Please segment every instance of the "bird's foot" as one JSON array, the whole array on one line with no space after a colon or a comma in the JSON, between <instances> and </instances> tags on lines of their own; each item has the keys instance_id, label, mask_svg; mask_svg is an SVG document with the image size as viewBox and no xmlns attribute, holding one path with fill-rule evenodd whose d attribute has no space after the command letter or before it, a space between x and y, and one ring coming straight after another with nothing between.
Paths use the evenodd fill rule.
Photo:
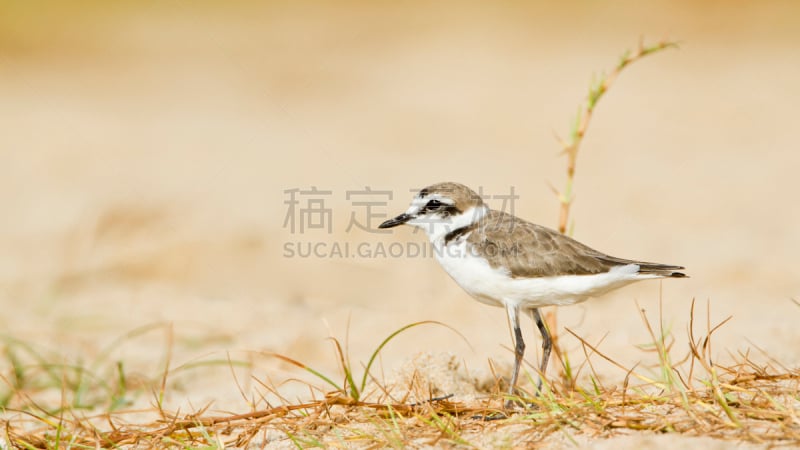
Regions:
<instances>
[{"instance_id":1,"label":"bird's foot","mask_svg":"<svg viewBox=\"0 0 800 450\"><path fill-rule=\"evenodd\" d=\"M502 409L496 410L488 410L480 414L477 414L471 417L476 420L490 421L507 419L516 414L524 414L533 410L537 410L541 407L538 404L526 401L522 397L515 397L507 399L503 404Z\"/></svg>"}]
</instances>

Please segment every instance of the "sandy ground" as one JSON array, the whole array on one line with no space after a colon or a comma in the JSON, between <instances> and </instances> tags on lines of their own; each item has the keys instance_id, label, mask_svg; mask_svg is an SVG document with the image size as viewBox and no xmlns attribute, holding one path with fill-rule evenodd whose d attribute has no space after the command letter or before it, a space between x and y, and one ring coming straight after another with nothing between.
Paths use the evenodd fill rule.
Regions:
<instances>
[{"instance_id":1,"label":"sandy ground","mask_svg":"<svg viewBox=\"0 0 800 450\"><path fill-rule=\"evenodd\" d=\"M411 321L442 320L465 335L472 347L441 327L419 327L400 336L385 349L381 364L388 375L422 353L456 355L471 372L487 375L489 358L501 365L511 363L505 313L474 302L453 283L431 258L406 254L421 247L425 237L406 228L383 235L351 223L374 227L384 216L404 211L414 189L447 179L482 188L497 209L513 187L516 215L554 227L559 209L548 184L563 185L565 163L553 134L565 134L590 80L641 39L674 38L681 46L645 60L626 71L599 107L578 162L573 236L594 247L618 256L686 265L691 279L641 283L578 306L559 309L559 324L587 338L626 365L652 358L635 347L650 341L635 304L671 327L679 346L685 341L691 300L699 301L702 323L709 303L712 322L734 317L715 337L715 354L760 348L790 367L800 364L800 309L790 299L800 297L797 255L800 245L798 122L800 7L795 3L627 2L603 5L572 2L504 5L466 4L382 4L238 3L221 9L210 4L165 3L145 7L133 2L37 6L22 1L3 4L0 24L0 327L5 335L33 344L43 353L91 363L116 338L146 325L165 324L114 347L108 361L123 360L130 371L155 377L166 359L172 330L171 365L231 359L253 361L252 369L237 374L248 395L259 388L248 376L277 381L300 374L259 351L276 351L333 374L337 366L328 336L348 337L352 360L364 361L385 335ZM213 402L216 409L247 410L228 366L214 365L176 372L167 404L185 408ZM677 437L620 438L622 447L693 445ZM599 360L596 367L608 383L619 383L625 373ZM530 361L535 361L538 338L531 323L525 323ZM330 216L308 215L308 200L322 201ZM294 212L287 191L315 188L331 194L298 194ZM399 241L403 254L383 255L379 250ZM297 246L317 245L318 254L302 258ZM564 346L579 359L578 343L564 337ZM303 387L289 384L286 395L306 395ZM367 188L391 193L358 196ZM322 216L331 229L313 227ZM349 256L333 251L349 245Z\"/></svg>"}]
</instances>

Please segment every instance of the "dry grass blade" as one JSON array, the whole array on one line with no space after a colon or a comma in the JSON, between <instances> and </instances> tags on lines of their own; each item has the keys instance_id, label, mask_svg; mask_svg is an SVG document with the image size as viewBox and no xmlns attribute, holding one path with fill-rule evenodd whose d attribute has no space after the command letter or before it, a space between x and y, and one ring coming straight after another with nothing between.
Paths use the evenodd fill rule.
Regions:
<instances>
[{"instance_id":1,"label":"dry grass blade","mask_svg":"<svg viewBox=\"0 0 800 450\"><path fill-rule=\"evenodd\" d=\"M651 384L655 383L657 381L634 372L634 368L628 368L609 357L569 328L565 328L565 330L577 339L578 339L582 346L587 347L592 350L593 354L597 354L608 362L621 369L626 373L626 379L632 375L637 378L646 383Z\"/></svg>"},{"instance_id":2,"label":"dry grass blade","mask_svg":"<svg viewBox=\"0 0 800 450\"><path fill-rule=\"evenodd\" d=\"M302 369L307 371L318 378L324 381L330 385L338 391L345 392L339 385L329 378L320 372L310 367L303 363L284 355L279 354L274 352L263 352L263 354L281 359L283 361Z\"/></svg>"}]
</instances>

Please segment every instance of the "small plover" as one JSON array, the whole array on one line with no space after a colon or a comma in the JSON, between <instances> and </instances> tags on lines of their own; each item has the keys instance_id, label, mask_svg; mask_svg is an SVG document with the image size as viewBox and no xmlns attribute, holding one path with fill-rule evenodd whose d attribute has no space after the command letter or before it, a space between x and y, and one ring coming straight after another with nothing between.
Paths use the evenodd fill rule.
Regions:
<instances>
[{"instance_id":1,"label":"small plover","mask_svg":"<svg viewBox=\"0 0 800 450\"><path fill-rule=\"evenodd\" d=\"M437 259L446 272L469 294L482 303L505 308L513 331L515 358L509 393L514 395L525 347L520 328L520 312L529 311L541 334L543 351L537 393L540 392L552 347L551 337L539 311L540 307L576 304L639 280L685 277L680 266L630 260L606 255L554 230L525 221L505 212L490 209L473 190L459 183L443 182L424 188L414 197L409 208L403 213L380 224L378 228L389 228L404 224L420 227L425 230L434 248Z\"/></svg>"}]
</instances>

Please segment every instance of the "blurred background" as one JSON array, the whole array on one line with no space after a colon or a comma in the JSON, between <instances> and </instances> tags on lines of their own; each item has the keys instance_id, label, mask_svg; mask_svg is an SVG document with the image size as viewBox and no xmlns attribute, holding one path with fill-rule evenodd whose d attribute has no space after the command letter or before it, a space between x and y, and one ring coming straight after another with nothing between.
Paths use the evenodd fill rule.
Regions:
<instances>
[{"instance_id":1,"label":"blurred background","mask_svg":"<svg viewBox=\"0 0 800 450\"><path fill-rule=\"evenodd\" d=\"M650 341L635 303L684 341L692 299L697 299L704 331L707 303L713 323L734 316L717 335L715 355L759 347L789 366L797 364L799 300L800 193L797 104L800 99L800 4L792 1L522 2L143 2L72 1L6 1L0 4L0 324L2 334L71 360L92 361L119 337L151 324L158 328L123 339L109 358L146 377L157 376L169 352L172 367L230 358L252 362L249 375L278 381L298 372L258 351L275 351L334 374L338 364L327 336L348 337L352 360L362 362L387 334L415 320L442 320L468 337L472 349L450 331L434 327L413 329L388 345L381 363L387 374L420 352L455 354L471 370L488 372L489 357L501 366L512 362L505 313L470 300L430 257L408 255L408 248L422 248L425 236L403 227L384 235L372 229L386 216L404 211L414 190L439 181L458 181L484 191L491 206L501 209L503 195L515 194L514 214L555 228L559 205L549 186L563 187L565 165L556 136L565 136L591 81L614 66L624 51L668 37L681 46L641 60L625 71L599 106L579 155L572 215L575 238L615 256L686 265L690 279L643 283L559 312L559 325L573 329L611 355L628 364L647 357L634 346ZM227 365L184 372L171 401L241 406L239 391ZM526 323L530 361L536 361L539 335ZM598 370L614 384L626 375L598 361ZM582 353L574 339L562 343L576 358ZM379 249L403 243L401 254L381 254Z\"/></svg>"}]
</instances>

